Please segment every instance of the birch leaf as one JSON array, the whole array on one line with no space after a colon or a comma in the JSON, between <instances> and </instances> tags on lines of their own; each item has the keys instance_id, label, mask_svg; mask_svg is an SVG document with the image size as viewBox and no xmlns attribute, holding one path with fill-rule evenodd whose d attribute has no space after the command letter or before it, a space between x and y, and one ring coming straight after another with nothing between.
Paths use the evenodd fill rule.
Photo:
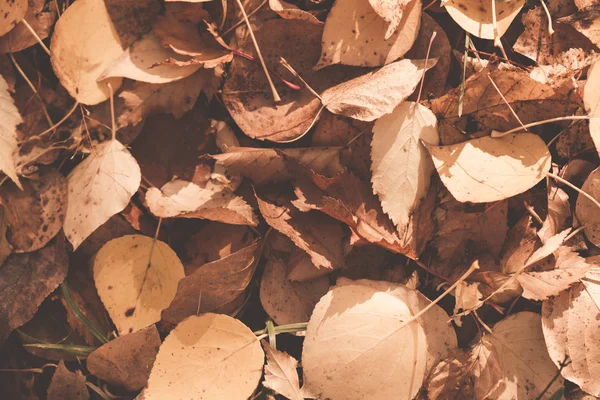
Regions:
<instances>
[{"instance_id":1,"label":"birch leaf","mask_svg":"<svg viewBox=\"0 0 600 400\"><path fill-rule=\"evenodd\" d=\"M491 3L483 0L449 0L443 3L449 15L466 31L482 39L495 39L492 8ZM497 38L501 37L508 29L510 25L525 4L525 0L515 0L503 2L498 1L495 3Z\"/></svg>"},{"instance_id":2,"label":"birch leaf","mask_svg":"<svg viewBox=\"0 0 600 400\"><path fill-rule=\"evenodd\" d=\"M119 333L124 334L136 332L160 320L161 311L169 306L175 295L178 283L184 276L183 265L173 250L164 242L141 235L129 235L111 240L102 247L94 259L94 281L100 297Z\"/></svg>"},{"instance_id":3,"label":"birch leaf","mask_svg":"<svg viewBox=\"0 0 600 400\"><path fill-rule=\"evenodd\" d=\"M16 128L23 120L8 91L9 87L5 79L0 74L0 166L0 172L4 173L20 187L19 180L17 176L15 161L15 154L18 148L17 141L17 132Z\"/></svg>"},{"instance_id":4,"label":"birch leaf","mask_svg":"<svg viewBox=\"0 0 600 400\"><path fill-rule=\"evenodd\" d=\"M430 183L430 178L433 171L433 165L420 141L434 145L438 143L439 139L436 127L438 121L430 110L419 104L411 102L403 102L390 114L382 117L374 125L371 155L373 176L372 180L374 192L379 196L384 212L388 214L400 232L404 232L410 220L410 216L422 199L426 196Z\"/></svg>"},{"instance_id":5,"label":"birch leaf","mask_svg":"<svg viewBox=\"0 0 600 400\"><path fill-rule=\"evenodd\" d=\"M125 147L118 140L110 140L96 146L92 154L74 168L68 177L68 206L63 228L66 236L75 249L92 233L111 217L125 208L133 195L139 187L141 180L141 174L140 169L136 161Z\"/></svg>"},{"instance_id":6,"label":"birch leaf","mask_svg":"<svg viewBox=\"0 0 600 400\"><path fill-rule=\"evenodd\" d=\"M448 146L437 146L425 145L432 157L434 164L443 183L458 201L463 202L483 203L505 199L527 191L543 179L551 164L551 156L545 143L539 136L529 133L507 135L500 138L484 137Z\"/></svg>"},{"instance_id":7,"label":"birch leaf","mask_svg":"<svg viewBox=\"0 0 600 400\"><path fill-rule=\"evenodd\" d=\"M414 60L404 59L385 66L378 70L361 76L325 90L322 95L323 104L331 113L338 114L364 121L372 121L384 115L392 112L400 103L411 95L420 81L425 70L431 68L437 63L437 59L430 59L426 67L425 60Z\"/></svg>"}]
</instances>

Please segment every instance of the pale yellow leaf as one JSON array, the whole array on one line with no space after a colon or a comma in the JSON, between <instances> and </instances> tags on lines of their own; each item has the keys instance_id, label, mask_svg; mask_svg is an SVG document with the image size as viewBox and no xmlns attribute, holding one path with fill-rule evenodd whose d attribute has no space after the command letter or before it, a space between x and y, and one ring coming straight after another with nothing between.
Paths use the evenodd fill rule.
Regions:
<instances>
[{"instance_id":1,"label":"pale yellow leaf","mask_svg":"<svg viewBox=\"0 0 600 400\"><path fill-rule=\"evenodd\" d=\"M69 190L67 211L63 228L66 236L75 249L93 232L111 217L125 208L133 195L139 187L141 180L141 174L139 166L136 161L126 148L118 140L110 140L95 146L92 154L74 168L67 178Z\"/></svg>"},{"instance_id":2,"label":"pale yellow leaf","mask_svg":"<svg viewBox=\"0 0 600 400\"><path fill-rule=\"evenodd\" d=\"M390 38L399 25L402 19L404 8L414 0L369 0L370 5L379 16L389 23L386 31L385 38L386 40Z\"/></svg>"},{"instance_id":3,"label":"pale yellow leaf","mask_svg":"<svg viewBox=\"0 0 600 400\"><path fill-rule=\"evenodd\" d=\"M411 47L417 37L419 29L422 5L420 0L414 0L406 6L396 31L386 40L385 36L387 22L376 13L367 0L337 0L328 14L323 33L321 57L316 68L320 68L333 64L339 64L362 66L380 66L388 64L403 56Z\"/></svg>"},{"instance_id":4,"label":"pale yellow leaf","mask_svg":"<svg viewBox=\"0 0 600 400\"><path fill-rule=\"evenodd\" d=\"M524 0L500 1L495 1L496 17L496 36L494 32L492 6L491 0L448 0L443 4L451 17L467 32L483 39L493 39L502 37L527 1Z\"/></svg>"},{"instance_id":5,"label":"pale yellow leaf","mask_svg":"<svg viewBox=\"0 0 600 400\"><path fill-rule=\"evenodd\" d=\"M389 215L400 233L405 232L412 213L426 195L430 184L430 178L434 168L421 141L434 145L439 142L437 130L437 119L430 110L419 104L412 102L403 102L390 114L384 116L377 121L373 128L373 139L371 151L373 191L379 196L384 212Z\"/></svg>"},{"instance_id":6,"label":"pale yellow leaf","mask_svg":"<svg viewBox=\"0 0 600 400\"><path fill-rule=\"evenodd\" d=\"M480 203L495 201L511 197L526 191L534 186L543 179L551 164L551 156L545 143L538 135L528 133L506 135L500 138L484 137L446 146L426 146L430 153L441 180L451 193L458 201Z\"/></svg>"},{"instance_id":7,"label":"pale yellow leaf","mask_svg":"<svg viewBox=\"0 0 600 400\"><path fill-rule=\"evenodd\" d=\"M597 345L600 341L600 271L597 267L588 272L580 282L558 295L543 302L542 317L544 337L551 359L558 366L567 359L572 362L561 370L562 376L578 385L585 391L595 396L600 396L600 349Z\"/></svg>"},{"instance_id":8,"label":"pale yellow leaf","mask_svg":"<svg viewBox=\"0 0 600 400\"><path fill-rule=\"evenodd\" d=\"M148 385L139 396L138 400L164 400L168 399L187 400L209 399L247 400L255 390L261 377L264 358L264 353L257 338L250 329L238 320L225 315L208 313L200 316L192 316L184 320L168 335L160 348L149 378Z\"/></svg>"},{"instance_id":9,"label":"pale yellow leaf","mask_svg":"<svg viewBox=\"0 0 600 400\"><path fill-rule=\"evenodd\" d=\"M383 115L391 113L400 103L411 95L417 86L425 70L431 68L437 63L437 59L430 59L426 67L425 60L414 60L404 59L385 66L378 70L366 74L325 90L322 95L323 105L331 112L364 121L371 121L375 120Z\"/></svg>"},{"instance_id":10,"label":"pale yellow leaf","mask_svg":"<svg viewBox=\"0 0 600 400\"><path fill-rule=\"evenodd\" d=\"M600 210L596 204L586 197L580 194L579 194L576 201L575 213L581 224L585 226L584 232L588 240L596 246L600 248ZM597 168L589 174L582 187L582 190L598 201L600 200L600 168Z\"/></svg>"},{"instance_id":11,"label":"pale yellow leaf","mask_svg":"<svg viewBox=\"0 0 600 400\"><path fill-rule=\"evenodd\" d=\"M302 400L306 398L314 398L304 388L300 388L298 373L296 369L299 362L295 358L284 352L279 351L263 341L267 362L264 368L265 374L263 386L269 388L291 400Z\"/></svg>"},{"instance_id":12,"label":"pale yellow leaf","mask_svg":"<svg viewBox=\"0 0 600 400\"><path fill-rule=\"evenodd\" d=\"M105 71L97 78L97 82L110 78L115 78L122 77L149 83L161 84L176 81L189 76L201 68L201 64L196 64L181 66L168 64L164 65L157 65L171 58L180 61L188 61L189 57L179 55L173 50L162 45L154 33L150 32L135 42L107 67Z\"/></svg>"},{"instance_id":13,"label":"pale yellow leaf","mask_svg":"<svg viewBox=\"0 0 600 400\"><path fill-rule=\"evenodd\" d=\"M97 291L120 335L141 330L151 324L159 321L162 310L168 307L175 295L178 283L184 276L183 265L173 250L165 242L141 235L127 235L109 241L99 250L94 260L94 279Z\"/></svg>"},{"instance_id":14,"label":"pale yellow leaf","mask_svg":"<svg viewBox=\"0 0 600 400\"><path fill-rule=\"evenodd\" d=\"M17 23L21 21L24 17L28 8L28 0L3 0L0 4L0 36L4 35L13 29Z\"/></svg>"},{"instance_id":15,"label":"pale yellow leaf","mask_svg":"<svg viewBox=\"0 0 600 400\"><path fill-rule=\"evenodd\" d=\"M600 155L600 76L600 62L597 62L592 65L588 71L588 77L584 89L583 99L586 110L590 116L589 125L590 134L591 136L597 151Z\"/></svg>"},{"instance_id":16,"label":"pale yellow leaf","mask_svg":"<svg viewBox=\"0 0 600 400\"><path fill-rule=\"evenodd\" d=\"M293 4L287 2L283 0L269 0L269 7L276 13L280 16L285 19L299 19L307 21L317 25L322 25L323 23L314 15L309 12L302 9Z\"/></svg>"},{"instance_id":17,"label":"pale yellow leaf","mask_svg":"<svg viewBox=\"0 0 600 400\"><path fill-rule=\"evenodd\" d=\"M20 187L21 185L17 176L15 161L15 155L18 149L17 138L17 132L16 128L23 120L8 91L8 84L4 78L0 74L0 172L4 173Z\"/></svg>"},{"instance_id":18,"label":"pale yellow leaf","mask_svg":"<svg viewBox=\"0 0 600 400\"><path fill-rule=\"evenodd\" d=\"M427 357L426 337L422 326L416 320L404 326L404 322L411 318L412 312L407 303L391 294L368 286L350 284L334 288L323 297L317 305L308 324L302 357L305 385L320 398L349 399L411 399L416 395L424 380Z\"/></svg>"}]
</instances>

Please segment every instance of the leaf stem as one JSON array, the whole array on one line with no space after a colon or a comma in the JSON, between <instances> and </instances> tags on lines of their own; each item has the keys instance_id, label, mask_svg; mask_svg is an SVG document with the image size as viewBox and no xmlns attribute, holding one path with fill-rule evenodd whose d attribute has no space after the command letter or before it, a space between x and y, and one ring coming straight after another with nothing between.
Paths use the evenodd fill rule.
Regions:
<instances>
[{"instance_id":1,"label":"leaf stem","mask_svg":"<svg viewBox=\"0 0 600 400\"><path fill-rule=\"evenodd\" d=\"M275 326L273 329L274 334L286 333L290 333L302 331L306 330L308 322L303 323L299 323L283 325ZM269 329L265 328L260 330L252 332L257 336L268 335L268 330Z\"/></svg>"},{"instance_id":2,"label":"leaf stem","mask_svg":"<svg viewBox=\"0 0 600 400\"><path fill-rule=\"evenodd\" d=\"M92 334L95 337L103 344L109 341L107 337L103 335L99 328L86 316L78 306L74 300L70 291L67 283L63 282L60 286L61 292L68 306L78 320L82 322Z\"/></svg>"},{"instance_id":3,"label":"leaf stem","mask_svg":"<svg viewBox=\"0 0 600 400\"><path fill-rule=\"evenodd\" d=\"M579 116L575 115L573 116L569 116L557 117L544 120L538 121L523 125L519 127L503 132L492 130L491 137L498 138L502 137L509 134L516 133L521 131L525 128L529 128L549 123L564 121L571 120L588 120L591 118L588 116Z\"/></svg>"},{"instance_id":4,"label":"leaf stem","mask_svg":"<svg viewBox=\"0 0 600 400\"><path fill-rule=\"evenodd\" d=\"M29 24L26 20L27 19L22 19L20 22L26 27L35 38L40 45L46 53L50 56L52 56L51 52L42 40L35 31Z\"/></svg>"}]
</instances>

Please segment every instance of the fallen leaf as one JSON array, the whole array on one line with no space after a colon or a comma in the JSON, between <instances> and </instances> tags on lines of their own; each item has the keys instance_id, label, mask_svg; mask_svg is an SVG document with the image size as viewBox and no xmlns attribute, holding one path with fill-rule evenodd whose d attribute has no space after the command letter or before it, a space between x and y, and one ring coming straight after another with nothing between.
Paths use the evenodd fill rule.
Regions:
<instances>
[{"instance_id":1,"label":"fallen leaf","mask_svg":"<svg viewBox=\"0 0 600 400\"><path fill-rule=\"evenodd\" d=\"M574 27L579 32L587 37L591 42L597 46L600 44L599 24L600 22L598 15L596 4L579 9L574 14L557 19L557 22L564 24L568 24Z\"/></svg>"},{"instance_id":2,"label":"fallen leaf","mask_svg":"<svg viewBox=\"0 0 600 400\"><path fill-rule=\"evenodd\" d=\"M146 388L139 396L140 400L175 398L182 400L192 400L201 397L213 399L221 398L235 400L246 400L255 390L261 377L264 358L264 353L257 338L250 329L237 320L224 315L207 313L200 316L191 316L180 323L166 338L160 348Z\"/></svg>"},{"instance_id":3,"label":"fallen leaf","mask_svg":"<svg viewBox=\"0 0 600 400\"><path fill-rule=\"evenodd\" d=\"M295 5L287 2L283 0L269 0L269 7L276 13L281 17L285 19L297 19L304 20L311 23L318 25L324 24L315 16L309 12L301 9Z\"/></svg>"},{"instance_id":4,"label":"fallen leaf","mask_svg":"<svg viewBox=\"0 0 600 400\"><path fill-rule=\"evenodd\" d=\"M141 180L140 169L136 161L125 147L118 141L113 139L95 146L91 155L75 167L68 176L68 206L63 228L66 236L73 246L74 250L93 232L115 214L123 210L139 187Z\"/></svg>"},{"instance_id":5,"label":"fallen leaf","mask_svg":"<svg viewBox=\"0 0 600 400\"><path fill-rule=\"evenodd\" d=\"M500 138L483 137L454 145L440 146L425 145L431 155L436 169L443 183L458 201L479 203L496 201L511 197L524 192L532 187L545 178L545 173L550 168L551 156L545 143L538 135L528 133L506 135Z\"/></svg>"},{"instance_id":6,"label":"fallen leaf","mask_svg":"<svg viewBox=\"0 0 600 400\"><path fill-rule=\"evenodd\" d=\"M597 151L600 155L600 92L598 88L600 84L600 63L594 63L588 72L588 78L585 85L583 99L586 111L587 111L590 117L589 124L589 131Z\"/></svg>"},{"instance_id":7,"label":"fallen leaf","mask_svg":"<svg viewBox=\"0 0 600 400\"><path fill-rule=\"evenodd\" d=\"M485 3L481 0L447 0L443 4L449 14L455 22L461 26L464 30L473 35L483 39L494 39L502 37L508 29L510 25L525 4L525 0L519 0L507 2L495 2L496 22L493 22L493 9L490 3Z\"/></svg>"},{"instance_id":8,"label":"fallen leaf","mask_svg":"<svg viewBox=\"0 0 600 400\"><path fill-rule=\"evenodd\" d=\"M251 207L240 197L233 194L224 187L211 181L203 188L190 182L179 180L174 180L164 185L161 189L151 187L146 193L146 201L151 212L156 216L162 218L178 217L187 218L204 218L220 222L235 224L256 226L258 221Z\"/></svg>"},{"instance_id":9,"label":"fallen leaf","mask_svg":"<svg viewBox=\"0 0 600 400\"><path fill-rule=\"evenodd\" d=\"M595 396L600 396L600 372L598 360L600 356L594 343L600 340L600 313L599 309L600 301L600 274L596 266L585 275L586 276L568 290L561 292L558 296L545 300L542 305L542 325L546 346L553 362L558 367L567 360L572 361L561 369L561 375L570 381L578 385L585 391ZM597 260L594 260L593 264L597 265Z\"/></svg>"},{"instance_id":10,"label":"fallen leaf","mask_svg":"<svg viewBox=\"0 0 600 400\"><path fill-rule=\"evenodd\" d=\"M23 190L19 189L15 184L6 183L0 187L0 200L4 206L5 212L5 217L9 227L7 238L16 253L28 252L38 250L43 247L62 229L67 209L67 180L57 171L46 169L41 169L37 177L22 182Z\"/></svg>"},{"instance_id":11,"label":"fallen leaf","mask_svg":"<svg viewBox=\"0 0 600 400\"><path fill-rule=\"evenodd\" d=\"M121 77L149 83L161 84L175 81L183 79L197 71L202 66L198 65L179 66L160 64L171 58L181 61L188 61L189 57L181 56L161 43L154 33L148 33L135 42L107 67L97 79L98 82L110 78L116 78Z\"/></svg>"},{"instance_id":12,"label":"fallen leaf","mask_svg":"<svg viewBox=\"0 0 600 400\"><path fill-rule=\"evenodd\" d=\"M426 339L424 329L416 320L405 326L405 321L412 317L413 313L406 302L390 294L365 285L348 284L331 289L318 303L309 322L303 347L302 358L305 385L312 392L323 398L327 397L372 399L379 398L413 398L417 393L424 379L426 371L427 350L425 345ZM388 357L393 353L398 357Z\"/></svg>"},{"instance_id":13,"label":"fallen leaf","mask_svg":"<svg viewBox=\"0 0 600 400\"><path fill-rule=\"evenodd\" d=\"M37 36L42 40L47 38L54 23L57 17L56 8L52 2L47 9L45 0L29 0L27 10L24 19L33 29ZM15 53L34 45L38 43L37 39L31 33L25 24L17 24L11 31L4 35L0 34L0 54L7 53Z\"/></svg>"},{"instance_id":14,"label":"fallen leaf","mask_svg":"<svg viewBox=\"0 0 600 400\"><path fill-rule=\"evenodd\" d=\"M11 31L25 16L28 8L28 4L27 0L17 0L12 2L8 1L3 2L0 8L0 15L2 15L2 23L0 29L0 37L7 33Z\"/></svg>"},{"instance_id":15,"label":"fallen leaf","mask_svg":"<svg viewBox=\"0 0 600 400\"><path fill-rule=\"evenodd\" d=\"M418 103L408 102L403 102L395 109L393 113L382 117L375 124L373 128L373 138L371 155L373 178L372 176L373 190L379 197L383 210L388 214L400 233L404 234L410 221L410 216L427 194L433 169L433 165L422 143L436 145L439 141L436 126L437 121L433 113L428 109Z\"/></svg>"},{"instance_id":16,"label":"fallen leaf","mask_svg":"<svg viewBox=\"0 0 600 400\"><path fill-rule=\"evenodd\" d=\"M23 122L23 120L8 91L8 84L4 78L0 74L0 120L3 122L0 125L0 139L4 144L0 149L0 171L6 174L15 183L20 186L19 180L17 176L15 157L18 150L16 127Z\"/></svg>"},{"instance_id":17,"label":"fallen leaf","mask_svg":"<svg viewBox=\"0 0 600 400\"><path fill-rule=\"evenodd\" d=\"M286 236L276 231L269 233L267 240L267 245L272 249L282 254L286 262L286 276L289 281L296 282L302 282L311 281L327 275L330 271L324 268L320 268L314 265L308 253L298 247Z\"/></svg>"},{"instance_id":18,"label":"fallen leaf","mask_svg":"<svg viewBox=\"0 0 600 400\"><path fill-rule=\"evenodd\" d=\"M255 270L260 257L261 243L256 241L250 245L221 259L197 267L192 274L182 279L178 284L176 293L170 304L162 313L162 321L175 325L192 315L209 312L226 312L225 307L244 293L254 275Z\"/></svg>"},{"instance_id":19,"label":"fallen leaf","mask_svg":"<svg viewBox=\"0 0 600 400\"><path fill-rule=\"evenodd\" d=\"M260 287L260 300L264 309L275 322L278 325L282 325L295 323L299 321L308 321L316 304L322 296L326 294L329 288L329 281L327 277L322 277L302 282L294 282L288 279L287 275L288 265L285 259L276 253L272 252L268 257L261 280Z\"/></svg>"},{"instance_id":20,"label":"fallen leaf","mask_svg":"<svg viewBox=\"0 0 600 400\"><path fill-rule=\"evenodd\" d=\"M456 400L470 398L475 398L474 387L474 382L470 375L479 377L481 374L481 368L488 354L481 354L486 350L477 344L470 352L465 351L462 349L455 349L448 358L439 363L432 372L427 383L427 398L431 400Z\"/></svg>"},{"instance_id":21,"label":"fallen leaf","mask_svg":"<svg viewBox=\"0 0 600 400\"><path fill-rule=\"evenodd\" d=\"M108 99L110 95L108 83L114 92L122 85L122 78L113 78L97 83L98 78L114 60L118 58L137 38L150 29L149 20L162 8L156 0L146 0L142 2L130 3L126 0L120 0L107 4L101 0L84 0L80 2L71 4L56 23L51 43L52 66L61 83L77 101L89 105L97 104ZM115 11L115 7L125 7Z\"/></svg>"},{"instance_id":22,"label":"fallen leaf","mask_svg":"<svg viewBox=\"0 0 600 400\"><path fill-rule=\"evenodd\" d=\"M164 242L140 235L128 235L108 241L99 251L95 258L93 267L95 284L99 295L120 335L138 331L160 320L161 311L169 306L175 295L178 283L184 276L183 265L173 250Z\"/></svg>"},{"instance_id":23,"label":"fallen leaf","mask_svg":"<svg viewBox=\"0 0 600 400\"><path fill-rule=\"evenodd\" d=\"M575 215L580 222L585 225L584 233L589 241L596 246L600 246L600 215L598 207L589 199L579 193L575 208ZM600 168L597 168L590 173L581 189L598 201L600 198Z\"/></svg>"},{"instance_id":24,"label":"fallen leaf","mask_svg":"<svg viewBox=\"0 0 600 400\"><path fill-rule=\"evenodd\" d=\"M550 238L566 228L565 224L568 218L571 217L571 212L569 200L569 196L560 188L550 183L549 183L547 188L548 194L548 212L542 226L539 230L537 234L542 242L543 243Z\"/></svg>"},{"instance_id":25,"label":"fallen leaf","mask_svg":"<svg viewBox=\"0 0 600 400\"><path fill-rule=\"evenodd\" d=\"M332 269L341 267L344 261L343 252L343 239L345 235L344 226L339 222L316 211L306 212L299 211L288 201L279 198L281 205L256 193L256 196L260 211L267 224L288 237L300 248L309 254L314 265L320 268L322 267Z\"/></svg>"},{"instance_id":26,"label":"fallen leaf","mask_svg":"<svg viewBox=\"0 0 600 400\"><path fill-rule=\"evenodd\" d=\"M425 60L416 60L404 59L385 66L378 70L366 74L327 89L321 94L323 105L331 112L364 121L372 121L392 112L400 103L411 95L417 86L425 71L431 68L437 63L437 59L430 59L425 66Z\"/></svg>"},{"instance_id":27,"label":"fallen leaf","mask_svg":"<svg viewBox=\"0 0 600 400\"><path fill-rule=\"evenodd\" d=\"M345 169L340 162L340 153L343 149L339 147L320 147L283 149L279 151L274 149L261 148L232 147L225 153L212 156L217 162L225 167L228 173L248 178L257 185L269 182L279 182L293 179L286 167L285 156L305 165L318 173L331 177Z\"/></svg>"},{"instance_id":28,"label":"fallen leaf","mask_svg":"<svg viewBox=\"0 0 600 400\"><path fill-rule=\"evenodd\" d=\"M146 385L161 342L157 329L154 325L150 326L139 331L116 338L98 348L89 354L86 360L86 366L90 373L102 380L131 392L139 391Z\"/></svg>"},{"instance_id":29,"label":"fallen leaf","mask_svg":"<svg viewBox=\"0 0 600 400\"><path fill-rule=\"evenodd\" d=\"M420 0L410 1L403 10L402 17L398 24L398 28L387 40L383 32L387 31L387 21L380 17L367 0L337 0L328 14L323 32L321 56L315 68L320 68L339 63L347 65L364 66L380 66L388 64L403 56L411 47L417 37L419 30L422 4Z\"/></svg>"},{"instance_id":30,"label":"fallen leaf","mask_svg":"<svg viewBox=\"0 0 600 400\"><path fill-rule=\"evenodd\" d=\"M2 265L8 256L12 253L12 249L6 237L6 233L8 228L8 224L6 214L4 207L0 207L0 266Z\"/></svg>"},{"instance_id":31,"label":"fallen leaf","mask_svg":"<svg viewBox=\"0 0 600 400\"><path fill-rule=\"evenodd\" d=\"M34 252L10 255L1 266L0 271L0 344L2 344L13 330L28 322L33 317L41 303L50 293L54 291L67 275L68 263L68 257L63 240L57 238L45 247Z\"/></svg>"},{"instance_id":32,"label":"fallen leaf","mask_svg":"<svg viewBox=\"0 0 600 400\"><path fill-rule=\"evenodd\" d=\"M264 368L265 372L265 376L263 382L264 386L282 395L291 400L303 400L306 398L314 398L310 393L300 386L297 369L298 365L298 361L287 353L279 351L264 341L262 342L266 357L266 363Z\"/></svg>"},{"instance_id":33,"label":"fallen leaf","mask_svg":"<svg viewBox=\"0 0 600 400\"><path fill-rule=\"evenodd\" d=\"M184 251L180 253L186 269L186 276L190 275L193 271L189 271L188 264L193 264L197 267L220 259L230 255L250 245L253 240L253 235L247 226L226 224L210 221L202 229L187 239L184 244Z\"/></svg>"},{"instance_id":34,"label":"fallen leaf","mask_svg":"<svg viewBox=\"0 0 600 400\"><path fill-rule=\"evenodd\" d=\"M369 3L376 13L382 18L389 23L386 31L385 38L386 41L392 36L399 25L402 19L404 9L411 3L411 0L369 0Z\"/></svg>"},{"instance_id":35,"label":"fallen leaf","mask_svg":"<svg viewBox=\"0 0 600 400\"><path fill-rule=\"evenodd\" d=\"M82 372L79 370L72 372L67 369L63 361L61 361L55 371L49 386L48 389L47 396L48 400L60 400L68 398L74 400L88 400L90 397L86 383L86 379Z\"/></svg>"},{"instance_id":36,"label":"fallen leaf","mask_svg":"<svg viewBox=\"0 0 600 400\"><path fill-rule=\"evenodd\" d=\"M525 215L514 225L511 228L506 235L506 239L502 248L502 256L500 262L502 272L508 274L513 274L520 270L535 251L541 247L541 243L536 233L536 230L533 225L531 216Z\"/></svg>"}]
</instances>

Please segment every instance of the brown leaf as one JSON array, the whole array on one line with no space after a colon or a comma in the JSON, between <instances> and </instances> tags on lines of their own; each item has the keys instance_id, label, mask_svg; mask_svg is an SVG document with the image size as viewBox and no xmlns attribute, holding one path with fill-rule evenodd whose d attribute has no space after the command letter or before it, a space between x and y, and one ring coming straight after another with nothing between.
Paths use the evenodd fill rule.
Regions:
<instances>
[{"instance_id":1,"label":"brown leaf","mask_svg":"<svg viewBox=\"0 0 600 400\"><path fill-rule=\"evenodd\" d=\"M273 390L291 400L302 400L306 398L315 398L310 393L300 386L297 369L298 365L298 361L288 354L284 352L279 351L264 341L261 341L266 354L265 374L263 386Z\"/></svg>"},{"instance_id":2,"label":"brown leaf","mask_svg":"<svg viewBox=\"0 0 600 400\"><path fill-rule=\"evenodd\" d=\"M597 46L600 44L600 36L598 33L598 27L600 23L600 19L598 17L598 9L597 4L583 8L580 8L580 10L569 16L560 18L556 21L558 22L571 25L573 27L579 32L586 36L591 42Z\"/></svg>"},{"instance_id":3,"label":"brown leaf","mask_svg":"<svg viewBox=\"0 0 600 400\"><path fill-rule=\"evenodd\" d=\"M449 357L438 364L431 374L427 386L428 390L427 395L429 400L460 400L470 398L475 398L474 385L471 375L480 376L480 359L483 355L477 346L471 352L467 352L461 349L456 349L451 353Z\"/></svg>"},{"instance_id":4,"label":"brown leaf","mask_svg":"<svg viewBox=\"0 0 600 400\"><path fill-rule=\"evenodd\" d=\"M11 254L12 250L11 246L6 237L8 226L6 214L4 207L0 207L0 266L3 264L7 257Z\"/></svg>"},{"instance_id":5,"label":"brown leaf","mask_svg":"<svg viewBox=\"0 0 600 400\"><path fill-rule=\"evenodd\" d=\"M243 294L252 278L260 257L261 243L256 240L253 244L219 260L208 263L198 268L190 275L182 279L179 283L176 294L170 305L162 313L163 322L175 325L182 321L189 316L209 312L232 312L224 308L236 298Z\"/></svg>"},{"instance_id":6,"label":"brown leaf","mask_svg":"<svg viewBox=\"0 0 600 400\"><path fill-rule=\"evenodd\" d=\"M0 343L4 342L12 330L22 325L31 319L44 299L63 281L67 274L68 258L63 237L54 239L45 247L34 252L19 254L14 254L8 257L0 269Z\"/></svg>"},{"instance_id":7,"label":"brown leaf","mask_svg":"<svg viewBox=\"0 0 600 400\"><path fill-rule=\"evenodd\" d=\"M585 225L584 233L589 241L596 246L600 246L600 211L596 205L589 199L583 195L579 194L576 201L575 213L579 221ZM591 172L581 189L597 200L600 199L600 167Z\"/></svg>"},{"instance_id":8,"label":"brown leaf","mask_svg":"<svg viewBox=\"0 0 600 400\"><path fill-rule=\"evenodd\" d=\"M287 157L306 165L316 172L331 177L343 171L344 167L340 163L340 157L341 147L320 147L280 149L232 147L225 153L212 156L217 162L225 167L228 173L249 178L257 185L269 182L278 182L291 180L292 176L286 167L285 157Z\"/></svg>"},{"instance_id":9,"label":"brown leaf","mask_svg":"<svg viewBox=\"0 0 600 400\"><path fill-rule=\"evenodd\" d=\"M57 15L55 7L55 3L50 3L48 8L44 10L46 4L46 0L29 0L27 10L24 19L33 29L39 38L43 40L47 38L52 27L56 19ZM38 43L36 37L35 38L24 24L17 24L10 32L4 35L0 35L0 54L7 53L16 53L33 45Z\"/></svg>"},{"instance_id":10,"label":"brown leaf","mask_svg":"<svg viewBox=\"0 0 600 400\"><path fill-rule=\"evenodd\" d=\"M260 301L267 314L279 325L308 321L317 302L329 290L329 281L327 277L322 277L302 282L291 282L287 276L290 265L280 253L270 252L260 284Z\"/></svg>"},{"instance_id":11,"label":"brown leaf","mask_svg":"<svg viewBox=\"0 0 600 400\"><path fill-rule=\"evenodd\" d=\"M571 211L569 201L569 196L561 189L553 184L549 183L547 188L548 194L548 212L541 228L537 233L543 243L550 238L566 228L565 224L568 218L571 217Z\"/></svg>"},{"instance_id":12,"label":"brown leaf","mask_svg":"<svg viewBox=\"0 0 600 400\"><path fill-rule=\"evenodd\" d=\"M116 338L91 352L86 360L86 365L90 373L111 384L131 392L137 391L143 388L146 384L161 343L160 337L154 324L142 330Z\"/></svg>"},{"instance_id":13,"label":"brown leaf","mask_svg":"<svg viewBox=\"0 0 600 400\"><path fill-rule=\"evenodd\" d=\"M67 208L67 181L63 175L56 171L42 168L37 176L33 176L31 180L22 180L23 190L19 189L14 183L8 182L0 187L0 200L5 208L5 215L9 228L7 238L16 253L35 251L45 246L62 228Z\"/></svg>"},{"instance_id":14,"label":"brown leaf","mask_svg":"<svg viewBox=\"0 0 600 400\"><path fill-rule=\"evenodd\" d=\"M199 231L187 239L184 243L184 249L182 253L182 258L186 272L187 277L199 266L218 260L238 251L250 245L253 241L253 236L249 228L245 226L219 223L210 221ZM190 271L190 267L195 269Z\"/></svg>"},{"instance_id":15,"label":"brown leaf","mask_svg":"<svg viewBox=\"0 0 600 400\"><path fill-rule=\"evenodd\" d=\"M48 400L61 400L65 399L74 400L88 400L90 397L86 384L86 379L82 372L78 370L74 372L69 371L66 367L63 361L61 361L55 371L50 384L47 395Z\"/></svg>"},{"instance_id":16,"label":"brown leaf","mask_svg":"<svg viewBox=\"0 0 600 400\"><path fill-rule=\"evenodd\" d=\"M529 258L541 245L540 241L536 234L536 231L532 225L532 218L527 215L521 218L508 232L502 250L501 266L502 272L509 274L514 273L523 267Z\"/></svg>"},{"instance_id":17,"label":"brown leaf","mask_svg":"<svg viewBox=\"0 0 600 400\"><path fill-rule=\"evenodd\" d=\"M11 31L21 19L23 19L26 14L28 4L27 0L18 0L11 2L7 1L2 3L0 7L0 15L2 15L2 24L0 28L0 37L7 33Z\"/></svg>"},{"instance_id":18,"label":"brown leaf","mask_svg":"<svg viewBox=\"0 0 600 400\"><path fill-rule=\"evenodd\" d=\"M314 15L309 12L302 9L293 4L287 2L283 0L269 0L269 7L281 17L285 19L299 19L304 20L317 25L322 25L323 23Z\"/></svg>"},{"instance_id":19,"label":"brown leaf","mask_svg":"<svg viewBox=\"0 0 600 400\"><path fill-rule=\"evenodd\" d=\"M274 197L272 193L267 194L260 194L256 193L259 209L265 220L270 226L287 236L300 248L309 254L315 266L333 269L341 267L344 261L343 252L343 240L346 235L343 224L316 211L312 211L304 213L298 210L284 197Z\"/></svg>"},{"instance_id":20,"label":"brown leaf","mask_svg":"<svg viewBox=\"0 0 600 400\"><path fill-rule=\"evenodd\" d=\"M279 253L283 253L283 256L286 261L286 275L287 279L293 282L302 282L311 281L326 275L331 271L324 268L320 268L314 265L308 253L298 247L286 236L276 231L269 233L267 240L267 245L272 249Z\"/></svg>"}]
</instances>

